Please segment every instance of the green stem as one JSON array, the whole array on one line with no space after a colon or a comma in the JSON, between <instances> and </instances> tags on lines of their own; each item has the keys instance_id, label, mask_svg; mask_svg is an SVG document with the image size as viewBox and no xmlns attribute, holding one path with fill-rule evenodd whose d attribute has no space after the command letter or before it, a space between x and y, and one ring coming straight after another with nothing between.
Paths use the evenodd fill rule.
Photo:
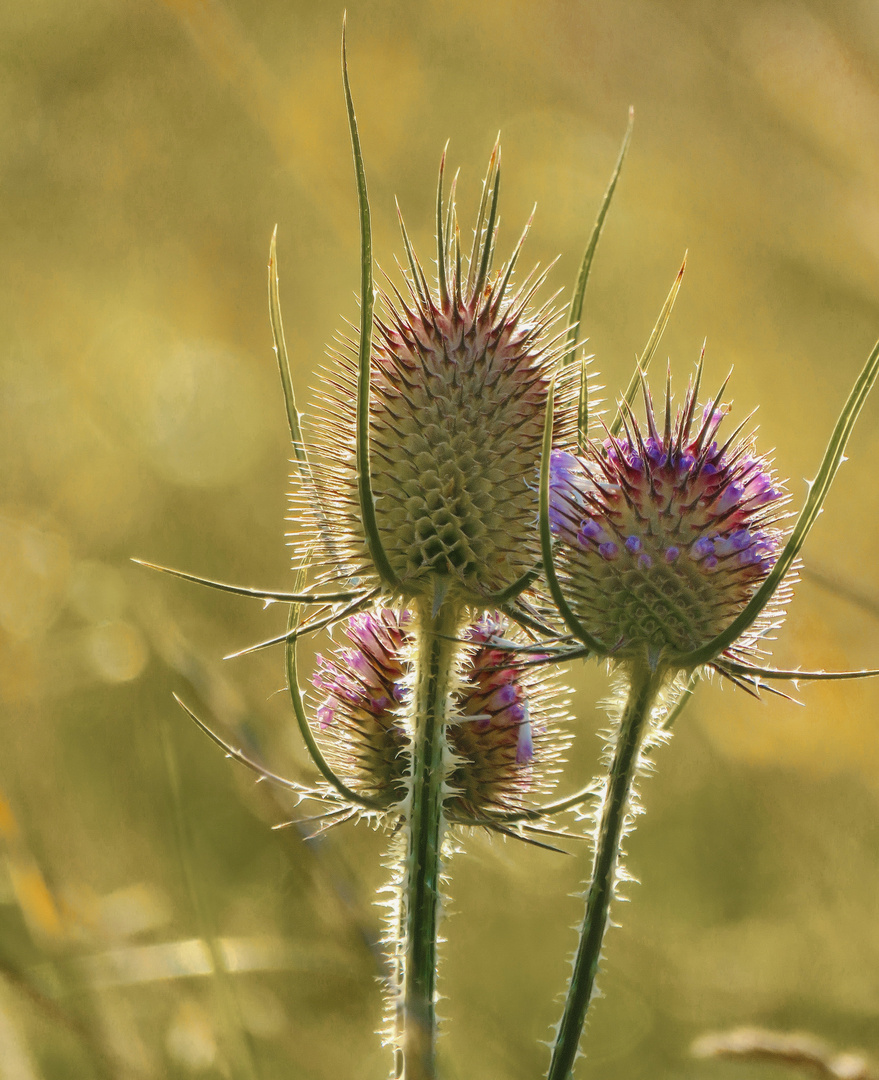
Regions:
<instances>
[{"instance_id":1,"label":"green stem","mask_svg":"<svg viewBox=\"0 0 879 1080\"><path fill-rule=\"evenodd\" d=\"M416 625L416 661L413 706L413 758L403 902L402 981L399 1010L400 1044L403 1080L431 1080L435 1079L437 934L441 903L440 890L441 855L444 821L442 801L445 772L446 726L455 661L460 644L452 640L460 627L457 609L444 603L435 614L426 602L418 613Z\"/></svg>"},{"instance_id":2,"label":"green stem","mask_svg":"<svg viewBox=\"0 0 879 1080\"><path fill-rule=\"evenodd\" d=\"M592 876L586 899L586 911L563 1015L554 1047L547 1080L568 1080L572 1072L587 1011L592 997L620 855L620 847L630 808L630 800L645 730L664 677L640 666L634 670L617 738L598 826Z\"/></svg>"}]
</instances>

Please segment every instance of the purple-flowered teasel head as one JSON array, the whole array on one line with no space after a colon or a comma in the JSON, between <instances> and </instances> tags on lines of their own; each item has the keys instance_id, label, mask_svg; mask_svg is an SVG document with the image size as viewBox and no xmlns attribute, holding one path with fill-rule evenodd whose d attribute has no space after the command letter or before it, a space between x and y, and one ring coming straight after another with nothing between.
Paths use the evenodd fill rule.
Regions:
<instances>
[{"instance_id":1,"label":"purple-flowered teasel head","mask_svg":"<svg viewBox=\"0 0 879 1080\"><path fill-rule=\"evenodd\" d=\"M406 683L407 664L405 648L409 640L407 627L411 620L408 614L384 609L377 612L362 612L352 615L344 625L344 632L350 643L337 648L330 659L319 654L312 684L326 695L317 711L320 730L329 736L326 740L327 755L336 772L359 794L386 808L402 800L406 793L405 777L408 766L409 741L403 707L408 691Z\"/></svg>"},{"instance_id":2,"label":"purple-flowered teasel head","mask_svg":"<svg viewBox=\"0 0 879 1080\"><path fill-rule=\"evenodd\" d=\"M559 693L535 667L519 667L508 652L512 630L505 618L485 618L467 628L463 636L470 642L453 698L453 713L446 732L450 749L445 806L450 821L470 821L487 813L521 809L527 796L550 790L552 769L568 743L558 733ZM317 716L328 758L347 785L391 812L406 796L411 762L410 674L411 670L412 619L408 612L382 609L353 615L343 627L349 643L338 647L331 658L319 656L313 683L324 695Z\"/></svg>"},{"instance_id":3,"label":"purple-flowered teasel head","mask_svg":"<svg viewBox=\"0 0 879 1080\"><path fill-rule=\"evenodd\" d=\"M739 440L741 426L725 439L719 431L730 407L720 404L720 395L697 415L698 376L675 414L668 393L662 431L658 426L650 394L645 385L646 429L642 431L630 409L624 408L619 434L591 442L582 458L556 449L550 463L550 527L560 547L558 568L571 609L611 658L646 662L653 668L681 669L681 659L712 641L742 611L772 568L787 537L779 525L789 498L766 459L757 455L751 439ZM727 653L732 658L744 659L780 615L790 589L783 584L766 611Z\"/></svg>"}]
</instances>

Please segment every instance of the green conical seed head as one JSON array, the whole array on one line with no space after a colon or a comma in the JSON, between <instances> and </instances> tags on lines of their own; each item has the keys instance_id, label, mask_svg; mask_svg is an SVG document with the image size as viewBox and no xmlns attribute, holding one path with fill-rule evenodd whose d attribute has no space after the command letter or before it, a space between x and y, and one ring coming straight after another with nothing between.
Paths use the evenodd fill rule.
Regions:
<instances>
[{"instance_id":1,"label":"green conical seed head","mask_svg":"<svg viewBox=\"0 0 879 1080\"><path fill-rule=\"evenodd\" d=\"M534 567L539 557L535 546L536 488L546 394L560 351L560 340L550 340L549 329L558 316L547 306L534 313L527 307L543 276L512 286L512 274L519 246L507 266L493 273L491 265L496 233L497 165L493 156L471 256L462 266L453 200L449 203L446 229L440 228L438 286L431 289L405 238L410 264L406 297L383 295L383 315L376 319L370 375L370 468L378 533L403 599L446 595L451 601L484 607ZM367 581L374 578L359 513L354 442L357 346L353 341L338 356L326 409L328 461L318 480L320 502L331 525L348 574Z\"/></svg>"}]
</instances>

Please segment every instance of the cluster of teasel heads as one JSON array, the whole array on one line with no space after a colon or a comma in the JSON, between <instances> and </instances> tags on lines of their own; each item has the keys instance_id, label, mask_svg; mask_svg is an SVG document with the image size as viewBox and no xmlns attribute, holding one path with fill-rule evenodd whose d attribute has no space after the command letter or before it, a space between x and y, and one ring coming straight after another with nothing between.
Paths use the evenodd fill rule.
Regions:
<instances>
[{"instance_id":1,"label":"cluster of teasel heads","mask_svg":"<svg viewBox=\"0 0 879 1080\"><path fill-rule=\"evenodd\" d=\"M635 809L634 779L646 754L668 728L700 672L710 668L753 693L777 679L852 677L859 673L789 673L760 665L761 645L782 617L799 552L839 467L854 423L879 370L877 345L848 398L804 505L794 520L786 491L741 425L724 436L724 390L702 401L702 358L680 404L673 401L669 375L663 408L656 411L644 375L675 300L680 274L611 422L591 418L585 360L579 362L578 328L591 262L628 143L630 127L583 260L567 319L550 303L534 307L544 273L519 274L523 235L506 264L495 269L501 151L492 152L468 257L462 253L453 186L446 201L441 164L436 216L436 282L429 281L400 220L405 256L402 291L389 282L375 315L369 204L347 69L342 65L359 195L362 256L360 327L353 339L340 339L325 381L316 434L306 445L294 399L279 307L273 239L270 266L270 310L295 456L292 520L299 583L292 593L240 588L173 571L178 576L291 607L287 632L255 647L284 642L292 707L322 781L310 789L265 770L189 714L230 754L267 779L329 806L317 818L321 827L362 816L392 829L396 889L388 924L395 974L389 997L396 1077L425 1080L435 1076L437 930L449 826L480 827L547 846L561 811L589 803L594 843L583 928L548 1076L553 1080L570 1076L593 987L622 849ZM565 701L544 673L546 665L586 657L609 661L619 674L623 690L607 749L607 774L571 796L545 804L566 742L559 729ZM345 639L312 676L320 702L311 721L298 684L296 639L336 623ZM645 420L635 418L634 401L640 392Z\"/></svg>"}]
</instances>

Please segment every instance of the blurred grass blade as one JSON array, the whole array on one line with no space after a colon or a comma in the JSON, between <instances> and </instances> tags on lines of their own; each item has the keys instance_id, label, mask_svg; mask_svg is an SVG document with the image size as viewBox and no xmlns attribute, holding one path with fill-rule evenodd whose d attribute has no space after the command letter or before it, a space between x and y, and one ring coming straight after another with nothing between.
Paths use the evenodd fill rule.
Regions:
<instances>
[{"instance_id":1,"label":"blurred grass blade","mask_svg":"<svg viewBox=\"0 0 879 1080\"><path fill-rule=\"evenodd\" d=\"M55 951L64 943L67 932L59 905L36 859L27 845L12 808L4 793L0 790L0 839L8 883L25 925L37 946Z\"/></svg>"},{"instance_id":2,"label":"blurred grass blade","mask_svg":"<svg viewBox=\"0 0 879 1080\"><path fill-rule=\"evenodd\" d=\"M681 267L667 296L641 357L637 360L635 369L622 400L630 407L637 393L641 378L646 371L657 349L671 314L679 292L687 263L687 253L685 252ZM626 408L621 403L614 420L609 429L611 436L617 436L621 429Z\"/></svg>"},{"instance_id":3,"label":"blurred grass blade","mask_svg":"<svg viewBox=\"0 0 879 1080\"><path fill-rule=\"evenodd\" d=\"M5 991L4 980L0 976L0 1079L5 1080L42 1080L43 1073L37 1071L35 1060L20 1024L13 1016L11 1010L7 1008L7 995Z\"/></svg>"},{"instance_id":4,"label":"blurred grass blade","mask_svg":"<svg viewBox=\"0 0 879 1080\"><path fill-rule=\"evenodd\" d=\"M708 662L734 643L752 624L769 601L791 567L820 512L831 485L840 466L845 459L844 452L856 421L879 374L879 343L876 344L854 385L833 431L816 478L809 486L809 493L788 540L772 570L742 612L724 631L703 647L681 657L681 667L690 668Z\"/></svg>"},{"instance_id":5,"label":"blurred grass blade","mask_svg":"<svg viewBox=\"0 0 879 1080\"><path fill-rule=\"evenodd\" d=\"M174 816L178 855L200 935L209 950L214 979L213 983L218 1019L221 1023L218 1032L226 1046L227 1064L233 1078L241 1077L250 1080L259 1080L250 1039L243 1021L239 1002L230 978L195 867L194 851L189 820L183 807L179 765L167 718L162 713L158 721Z\"/></svg>"},{"instance_id":6,"label":"blurred grass blade","mask_svg":"<svg viewBox=\"0 0 879 1080\"><path fill-rule=\"evenodd\" d=\"M859 587L813 565L802 568L801 577L814 583L831 594L859 608L875 618L879 618L879 600Z\"/></svg>"},{"instance_id":7,"label":"blurred grass blade","mask_svg":"<svg viewBox=\"0 0 879 1080\"><path fill-rule=\"evenodd\" d=\"M174 941L118 947L84 956L79 961L82 972L91 985L102 988L138 985L209 976L215 973L214 958L207 943L200 938L187 938ZM284 937L262 935L249 937L226 937L217 939L216 946L224 971L238 974L294 971L307 973L317 962L321 968L343 970L344 953L329 947L321 950L312 942L307 948L297 947Z\"/></svg>"},{"instance_id":8,"label":"blurred grass blade","mask_svg":"<svg viewBox=\"0 0 879 1080\"><path fill-rule=\"evenodd\" d=\"M391 566L378 529L370 473L369 428L370 369L374 303L375 297L373 279L371 222L364 165L348 74L346 39L346 22L343 20L342 49L342 73L358 194L361 246L361 269L360 324L356 415L356 456L359 500L362 522L370 555L381 580L391 587L398 585L398 580Z\"/></svg>"}]
</instances>

